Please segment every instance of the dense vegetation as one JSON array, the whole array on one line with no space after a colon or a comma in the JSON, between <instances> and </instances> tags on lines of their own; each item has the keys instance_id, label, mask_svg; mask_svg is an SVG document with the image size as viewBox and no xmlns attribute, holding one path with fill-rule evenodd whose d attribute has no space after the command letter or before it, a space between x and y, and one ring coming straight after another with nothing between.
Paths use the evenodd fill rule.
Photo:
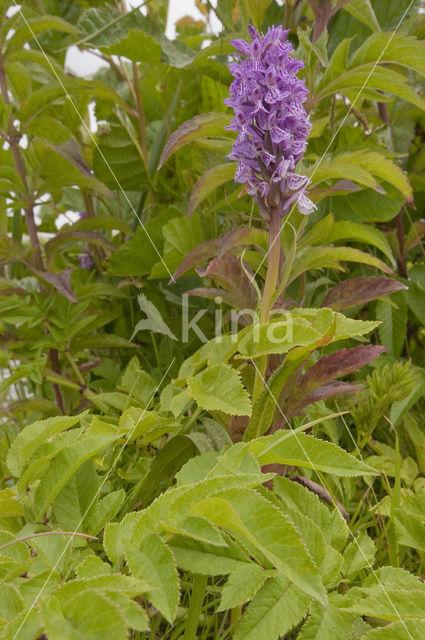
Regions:
<instances>
[{"instance_id":1,"label":"dense vegetation","mask_svg":"<svg viewBox=\"0 0 425 640\"><path fill-rule=\"evenodd\" d=\"M6 640L279 640L414 640L425 637L425 372L425 17L420 0L238 0L196 0L204 20L180 19L175 41L165 36L169 0L149 0L131 11L122 0L0 0L0 394L0 637ZM235 38L250 39L248 24L265 33L270 25L283 25L303 67L298 73L309 91L305 107L312 125L306 151L296 167L317 209L305 216L294 205L282 219L273 215L281 200L252 198L252 189L235 182L236 161L227 159L236 140L228 99ZM101 68L93 78L75 77L64 64L72 46L101 58ZM223 25L219 36L210 32L212 14Z\"/></svg>"}]
</instances>

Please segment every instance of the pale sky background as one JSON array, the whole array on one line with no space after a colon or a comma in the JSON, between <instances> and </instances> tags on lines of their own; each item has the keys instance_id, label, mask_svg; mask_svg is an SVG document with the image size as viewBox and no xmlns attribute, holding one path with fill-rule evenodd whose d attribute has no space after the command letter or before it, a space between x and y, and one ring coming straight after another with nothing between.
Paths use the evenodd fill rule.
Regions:
<instances>
[{"instance_id":1,"label":"pale sky background","mask_svg":"<svg viewBox=\"0 0 425 640\"><path fill-rule=\"evenodd\" d=\"M66 61L66 66L68 70L79 75L89 76L102 66L102 61L88 52L80 52L77 47L71 47L68 51ZM169 9L166 35L172 40L175 36L175 22L186 15L189 15L196 19L202 19L202 15L197 8L195 4L195 0L169 0ZM213 31L220 29L220 24L216 17L212 15L211 26ZM140 4L140 0L127 0L127 5L129 8L134 7ZM213 0L212 4L216 5L216 0Z\"/></svg>"}]
</instances>

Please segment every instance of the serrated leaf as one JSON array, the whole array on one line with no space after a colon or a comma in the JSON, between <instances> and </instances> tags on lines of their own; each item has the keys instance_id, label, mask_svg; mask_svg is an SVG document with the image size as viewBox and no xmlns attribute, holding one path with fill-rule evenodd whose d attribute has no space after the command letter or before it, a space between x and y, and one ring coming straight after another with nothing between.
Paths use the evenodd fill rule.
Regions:
<instances>
[{"instance_id":1,"label":"serrated leaf","mask_svg":"<svg viewBox=\"0 0 425 640\"><path fill-rule=\"evenodd\" d=\"M123 617L118 607L112 600L97 592L87 590L79 593L65 605L61 606L59 601L52 595L42 600L41 607L41 613L49 639L56 640L74 640L78 637L83 637L87 640L98 640L100 628L103 640L127 640L126 625Z\"/></svg>"},{"instance_id":2,"label":"serrated leaf","mask_svg":"<svg viewBox=\"0 0 425 640\"><path fill-rule=\"evenodd\" d=\"M278 571L296 584L301 590L325 604L327 600L327 596L317 569L303 544L297 531L290 520L272 504L255 491L249 489L227 490L220 496L212 497L199 501L192 506L191 511L206 518L216 525L245 540L251 545L261 551Z\"/></svg>"},{"instance_id":3,"label":"serrated leaf","mask_svg":"<svg viewBox=\"0 0 425 640\"><path fill-rule=\"evenodd\" d=\"M368 536L366 532L361 532L347 547L344 553L344 561L343 574L352 579L355 577L361 569L370 568L375 556L376 551L374 541Z\"/></svg>"},{"instance_id":4,"label":"serrated leaf","mask_svg":"<svg viewBox=\"0 0 425 640\"><path fill-rule=\"evenodd\" d=\"M241 382L239 373L230 366L223 364L220 364L208 367L195 376L188 378L187 382L187 386L189 394L198 404L202 408L206 410L215 410L222 411L231 415L249 415L251 411L251 404L249 396Z\"/></svg>"},{"instance_id":5,"label":"serrated leaf","mask_svg":"<svg viewBox=\"0 0 425 640\"><path fill-rule=\"evenodd\" d=\"M147 592L147 597L169 622L173 622L176 615L180 596L179 589L179 580L174 557L170 549L157 534L151 534L142 540L141 550L130 544L126 544L126 556L132 575L145 579L148 578L150 583L155 590Z\"/></svg>"},{"instance_id":6,"label":"serrated leaf","mask_svg":"<svg viewBox=\"0 0 425 640\"><path fill-rule=\"evenodd\" d=\"M44 513L67 482L78 469L88 460L105 448L115 440L117 436L89 436L77 442L66 449L61 451L48 466L46 473L41 480L34 493L34 506L37 519L41 519Z\"/></svg>"},{"instance_id":7,"label":"serrated leaf","mask_svg":"<svg viewBox=\"0 0 425 640\"><path fill-rule=\"evenodd\" d=\"M17 477L21 475L26 463L42 442L50 438L55 434L65 430L69 429L79 422L81 415L77 416L57 416L34 422L21 431L12 443L9 449L6 460L7 466L11 473Z\"/></svg>"},{"instance_id":8,"label":"serrated leaf","mask_svg":"<svg viewBox=\"0 0 425 640\"><path fill-rule=\"evenodd\" d=\"M270 578L258 592L237 624L234 635L234 640L277 640L288 632L303 619L309 606L309 598L295 586L282 577Z\"/></svg>"},{"instance_id":9,"label":"serrated leaf","mask_svg":"<svg viewBox=\"0 0 425 640\"><path fill-rule=\"evenodd\" d=\"M246 446L255 456L261 465L276 463L294 466L298 466L342 476L376 475L376 471L332 443L301 433L294 434L290 432L283 433L279 431L272 435L265 436L249 442Z\"/></svg>"},{"instance_id":10,"label":"serrated leaf","mask_svg":"<svg viewBox=\"0 0 425 640\"><path fill-rule=\"evenodd\" d=\"M222 591L220 605L217 611L225 611L241 605L251 600L265 581L273 572L265 571L261 566L254 564L250 564L242 565L231 573Z\"/></svg>"}]
</instances>

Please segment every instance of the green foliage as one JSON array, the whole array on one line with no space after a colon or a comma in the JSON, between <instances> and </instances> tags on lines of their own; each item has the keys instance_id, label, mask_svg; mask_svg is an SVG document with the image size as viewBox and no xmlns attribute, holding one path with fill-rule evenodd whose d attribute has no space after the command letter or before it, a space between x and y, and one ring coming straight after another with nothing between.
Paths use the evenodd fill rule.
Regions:
<instances>
[{"instance_id":1,"label":"green foliage","mask_svg":"<svg viewBox=\"0 0 425 640\"><path fill-rule=\"evenodd\" d=\"M174 40L166 36L168 0L151 0L140 10L114 0L64 2L3 0L0 4L0 397L0 638L7 640L196 640L404 640L424 637L425 409L424 95L425 57L423 2L388 0L315 1L239 0L197 1L199 20L187 16L178 22ZM248 37L248 23L265 32L270 25L282 23L289 30L309 93L307 107L312 126L307 152L296 170L312 178L309 191L318 211L306 217L293 210L282 222L280 242L273 243L263 212L234 179L235 163L226 160L234 141L230 113L222 101L228 94L234 37ZM101 63L92 77L69 71L73 50ZM275 268L276 284L267 294L266 280ZM270 249L281 251L275 267Z\"/></svg>"}]
</instances>

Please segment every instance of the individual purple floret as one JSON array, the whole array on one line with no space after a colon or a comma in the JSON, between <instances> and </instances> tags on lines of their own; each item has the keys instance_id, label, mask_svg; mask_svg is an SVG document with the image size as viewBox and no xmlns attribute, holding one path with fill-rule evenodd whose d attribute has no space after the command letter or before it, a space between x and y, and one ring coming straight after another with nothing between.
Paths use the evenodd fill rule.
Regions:
<instances>
[{"instance_id":1,"label":"individual purple floret","mask_svg":"<svg viewBox=\"0 0 425 640\"><path fill-rule=\"evenodd\" d=\"M86 252L85 253L78 255L79 259L80 267L83 269L91 269L94 265L94 260L90 253Z\"/></svg>"},{"instance_id":2,"label":"individual purple floret","mask_svg":"<svg viewBox=\"0 0 425 640\"><path fill-rule=\"evenodd\" d=\"M282 216L288 213L295 202L300 212L307 215L316 208L306 194L309 178L294 173L296 164L306 151L306 142L311 126L303 106L308 94L304 81L297 78L296 74L304 66L302 62L291 57L292 45L287 40L288 31L279 26L269 28L265 36L261 36L254 27L248 26L253 42L249 43L241 39L231 41L238 54L236 63L229 66L234 79L230 87L230 96L223 102L234 109L235 116L229 128L238 134L229 159L239 161L234 181L244 184L248 193L256 198L264 214L271 207L278 209Z\"/></svg>"}]
</instances>

